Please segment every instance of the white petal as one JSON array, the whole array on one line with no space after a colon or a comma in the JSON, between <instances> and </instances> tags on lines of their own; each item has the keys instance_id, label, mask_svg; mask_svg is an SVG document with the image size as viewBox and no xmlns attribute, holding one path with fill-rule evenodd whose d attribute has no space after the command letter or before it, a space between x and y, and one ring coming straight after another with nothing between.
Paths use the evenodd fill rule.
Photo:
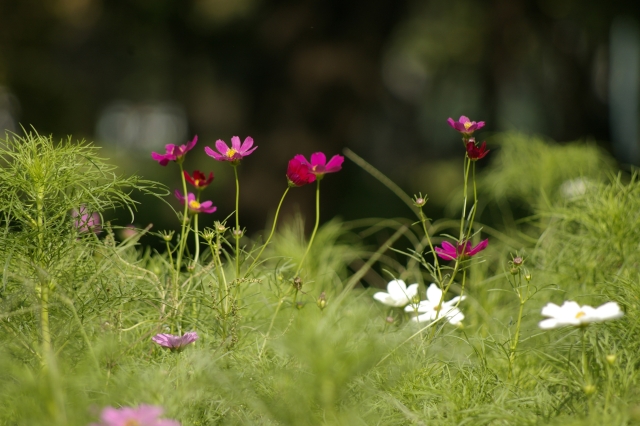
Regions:
<instances>
[{"instance_id":1,"label":"white petal","mask_svg":"<svg viewBox=\"0 0 640 426\"><path fill-rule=\"evenodd\" d=\"M624 315L619 306L616 302L609 302L602 305L595 310L595 314L602 320L616 319L621 317Z\"/></svg>"},{"instance_id":2,"label":"white petal","mask_svg":"<svg viewBox=\"0 0 640 426\"><path fill-rule=\"evenodd\" d=\"M434 311L434 306L431 302L427 300L424 300L419 302L417 306L413 304L411 304L405 307L405 311L408 312L429 312Z\"/></svg>"},{"instance_id":3,"label":"white petal","mask_svg":"<svg viewBox=\"0 0 640 426\"><path fill-rule=\"evenodd\" d=\"M442 296L442 291L435 283L431 283L426 292L427 299L434 305L438 305L440 303Z\"/></svg>"},{"instance_id":4,"label":"white petal","mask_svg":"<svg viewBox=\"0 0 640 426\"><path fill-rule=\"evenodd\" d=\"M553 303L549 302L548 304L543 307L541 313L543 316L552 317L556 317L560 315L561 315L562 310L561 310L560 306L557 305Z\"/></svg>"},{"instance_id":5,"label":"white petal","mask_svg":"<svg viewBox=\"0 0 640 426\"><path fill-rule=\"evenodd\" d=\"M563 325L559 325L556 319L550 318L551 319L546 319L542 321L539 323L539 327L543 329L553 329L559 327Z\"/></svg>"},{"instance_id":6,"label":"white petal","mask_svg":"<svg viewBox=\"0 0 640 426\"><path fill-rule=\"evenodd\" d=\"M418 286L420 286L416 283L408 286L406 290L406 295L410 300L418 294Z\"/></svg>"},{"instance_id":7,"label":"white petal","mask_svg":"<svg viewBox=\"0 0 640 426\"><path fill-rule=\"evenodd\" d=\"M425 313L427 314L420 315L412 318L412 321L417 322L429 322L433 321L432 317L430 313Z\"/></svg>"},{"instance_id":8,"label":"white petal","mask_svg":"<svg viewBox=\"0 0 640 426\"><path fill-rule=\"evenodd\" d=\"M388 306L396 306L396 302L388 293L382 292L378 292L373 295L373 298Z\"/></svg>"},{"instance_id":9,"label":"white petal","mask_svg":"<svg viewBox=\"0 0 640 426\"><path fill-rule=\"evenodd\" d=\"M464 318L465 317L463 313L457 308L453 308L444 314L444 315L452 325L458 325Z\"/></svg>"},{"instance_id":10,"label":"white petal","mask_svg":"<svg viewBox=\"0 0 640 426\"><path fill-rule=\"evenodd\" d=\"M388 293L395 299L406 298L406 294L407 288L405 282L401 280L393 280L388 283L387 288Z\"/></svg>"}]
</instances>

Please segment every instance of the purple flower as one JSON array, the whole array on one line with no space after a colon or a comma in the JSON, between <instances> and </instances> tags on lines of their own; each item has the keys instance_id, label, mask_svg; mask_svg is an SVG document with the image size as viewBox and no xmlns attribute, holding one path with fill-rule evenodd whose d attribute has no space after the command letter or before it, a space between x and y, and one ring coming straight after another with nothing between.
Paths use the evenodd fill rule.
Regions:
<instances>
[{"instance_id":1,"label":"purple flower","mask_svg":"<svg viewBox=\"0 0 640 426\"><path fill-rule=\"evenodd\" d=\"M181 351L184 347L198 339L198 336L196 332L186 332L183 336L179 336L168 334L158 334L152 338L152 341L156 343L165 348L171 349L173 351Z\"/></svg>"},{"instance_id":2,"label":"purple flower","mask_svg":"<svg viewBox=\"0 0 640 426\"><path fill-rule=\"evenodd\" d=\"M89 214L87 207L85 205L81 205L79 209L72 209L71 216L75 219L74 223L74 227L81 233L89 232L93 232L97 234L101 232L101 220L100 215L96 212Z\"/></svg>"},{"instance_id":3,"label":"purple flower","mask_svg":"<svg viewBox=\"0 0 640 426\"><path fill-rule=\"evenodd\" d=\"M461 116L458 121L454 121L452 118L448 118L447 122L453 129L458 131L466 136L470 136L474 131L479 129L485 126L485 122L483 121L478 122L470 121L468 117L464 116Z\"/></svg>"},{"instance_id":4,"label":"purple flower","mask_svg":"<svg viewBox=\"0 0 640 426\"><path fill-rule=\"evenodd\" d=\"M294 158L289 161L287 170L286 175L290 186L295 187L299 187L313 182L316 180L316 176L309 169L309 167L306 163L302 163L298 158Z\"/></svg>"},{"instance_id":5,"label":"purple flower","mask_svg":"<svg viewBox=\"0 0 640 426\"><path fill-rule=\"evenodd\" d=\"M442 247L436 247L435 250L439 257L446 260L456 260L460 255L461 260L467 257L470 257L485 249L488 244L488 239L485 239L475 246L473 248L468 240L462 243L458 243L456 246L446 241L442 242Z\"/></svg>"},{"instance_id":6,"label":"purple flower","mask_svg":"<svg viewBox=\"0 0 640 426\"><path fill-rule=\"evenodd\" d=\"M244 142L241 144L239 136L233 136L231 140L231 148L223 140L217 140L215 144L216 148L219 152L214 151L209 146L205 147L206 154L218 161L226 161L230 162L234 165L238 164L240 160L249 155L257 148L257 146L252 148L253 144L253 139L250 137L245 138Z\"/></svg>"},{"instance_id":7,"label":"purple flower","mask_svg":"<svg viewBox=\"0 0 640 426\"><path fill-rule=\"evenodd\" d=\"M484 140L480 146L477 146L476 143L475 138L469 138L468 142L466 143L466 147L467 155L471 161L476 161L483 158L487 155L490 150L486 150L486 143Z\"/></svg>"},{"instance_id":8,"label":"purple flower","mask_svg":"<svg viewBox=\"0 0 640 426\"><path fill-rule=\"evenodd\" d=\"M107 407L102 410L101 417L101 423L97 424L93 424L90 426L181 426L180 422L170 419L159 419L164 411L162 407L147 405L141 405L135 408L129 407L115 408L111 407Z\"/></svg>"},{"instance_id":9,"label":"purple flower","mask_svg":"<svg viewBox=\"0 0 640 426\"><path fill-rule=\"evenodd\" d=\"M178 146L173 144L168 144L165 146L166 152L165 154L159 154L153 151L151 155L154 160L158 161L161 166L166 166L170 161L174 161L181 162L188 151L189 151L196 145L198 138L197 134L192 140L185 145Z\"/></svg>"},{"instance_id":10,"label":"purple flower","mask_svg":"<svg viewBox=\"0 0 640 426\"><path fill-rule=\"evenodd\" d=\"M313 173L319 180L327 173L333 173L340 170L344 161L344 157L340 155L334 155L327 164L326 154L320 152L316 152L311 155L310 162L301 154L294 156L294 159L309 167L309 172Z\"/></svg>"},{"instance_id":11,"label":"purple flower","mask_svg":"<svg viewBox=\"0 0 640 426\"><path fill-rule=\"evenodd\" d=\"M212 201L208 201L200 202L196 200L196 196L192 193L187 193L187 200L189 212L193 214L204 213L212 213L216 211L217 207L212 205ZM185 198L179 190L175 190L175 195L183 205L185 202Z\"/></svg>"}]
</instances>

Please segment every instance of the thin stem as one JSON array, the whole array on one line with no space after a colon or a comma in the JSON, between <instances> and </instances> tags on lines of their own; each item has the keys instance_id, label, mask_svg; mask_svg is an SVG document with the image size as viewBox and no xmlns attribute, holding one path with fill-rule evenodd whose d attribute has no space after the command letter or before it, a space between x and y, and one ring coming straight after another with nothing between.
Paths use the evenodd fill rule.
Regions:
<instances>
[{"instance_id":1,"label":"thin stem","mask_svg":"<svg viewBox=\"0 0 640 426\"><path fill-rule=\"evenodd\" d=\"M237 169L237 165L233 165L236 187L235 212L236 225L234 234L236 242L235 243L235 250L236 278L239 278L240 274L240 265L239 261L240 255L240 250L239 245L241 236L239 222L239 191L240 193L238 174Z\"/></svg>"},{"instance_id":2,"label":"thin stem","mask_svg":"<svg viewBox=\"0 0 640 426\"><path fill-rule=\"evenodd\" d=\"M427 227L427 218L423 211L422 207L419 207L419 215L420 219L430 250L431 254L433 255L435 267L436 271L438 275L437 278L440 285L442 282L442 272L439 264L438 257L436 253L429 234Z\"/></svg>"},{"instance_id":3,"label":"thin stem","mask_svg":"<svg viewBox=\"0 0 640 426\"><path fill-rule=\"evenodd\" d=\"M197 263L199 258L200 249L199 240L199 233L198 222L199 214L195 214L194 217L194 227L195 243L195 247L194 266L194 268ZM199 199L199 194L198 197Z\"/></svg>"},{"instance_id":4,"label":"thin stem","mask_svg":"<svg viewBox=\"0 0 640 426\"><path fill-rule=\"evenodd\" d=\"M316 216L315 225L311 236L306 250L301 260L297 270L295 274L294 273L294 278L297 277L301 269L313 243L315 237L319 226L320 212L320 179L317 179L316 194Z\"/></svg>"},{"instance_id":5,"label":"thin stem","mask_svg":"<svg viewBox=\"0 0 640 426\"><path fill-rule=\"evenodd\" d=\"M180 295L179 279L182 260L190 227L187 226L188 222L188 196L186 182L183 167L181 162L177 162L180 168L180 173L182 181L184 201L184 206L182 223L181 228L181 233L176 261L176 268L174 278L174 314L177 315L179 307L178 307ZM177 332L181 332L180 328Z\"/></svg>"},{"instance_id":6,"label":"thin stem","mask_svg":"<svg viewBox=\"0 0 640 426\"><path fill-rule=\"evenodd\" d=\"M477 191L475 173L475 161L468 160L472 165L472 178L473 186L474 204L473 202L471 217L468 226L467 236L465 240L468 241L471 236L477 208L478 200L477 195Z\"/></svg>"},{"instance_id":7,"label":"thin stem","mask_svg":"<svg viewBox=\"0 0 640 426\"><path fill-rule=\"evenodd\" d=\"M40 272L40 289L41 315L40 319L42 342L42 351L41 358L43 362L43 367L45 367L51 353L51 335L49 325L49 308L48 304L50 287L49 281ZM38 188L36 200L39 249L39 256L38 263L43 260L45 248L44 233L44 197L45 189L43 185Z\"/></svg>"},{"instance_id":8,"label":"thin stem","mask_svg":"<svg viewBox=\"0 0 640 426\"><path fill-rule=\"evenodd\" d=\"M590 378L587 360L586 347L586 333L587 327L583 325L582 330L582 372L586 387L590 385Z\"/></svg>"}]
</instances>

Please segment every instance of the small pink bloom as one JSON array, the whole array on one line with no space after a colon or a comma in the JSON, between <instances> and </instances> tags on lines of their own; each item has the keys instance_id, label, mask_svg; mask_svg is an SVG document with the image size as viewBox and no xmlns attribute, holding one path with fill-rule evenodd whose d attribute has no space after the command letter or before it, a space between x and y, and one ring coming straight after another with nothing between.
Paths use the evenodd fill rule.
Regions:
<instances>
[{"instance_id":1,"label":"small pink bloom","mask_svg":"<svg viewBox=\"0 0 640 426\"><path fill-rule=\"evenodd\" d=\"M166 166L170 160L171 161L181 162L188 151L189 151L196 145L198 138L197 134L193 139L185 145L178 146L173 144L168 144L165 146L166 152L165 154L159 154L155 152L152 152L152 158L157 161L158 161L161 166Z\"/></svg>"},{"instance_id":2,"label":"small pink bloom","mask_svg":"<svg viewBox=\"0 0 640 426\"><path fill-rule=\"evenodd\" d=\"M481 145L477 146L474 138L470 138L466 145L467 156L473 161L476 161L483 158L487 155L490 150L486 150L486 142L483 141Z\"/></svg>"},{"instance_id":3,"label":"small pink bloom","mask_svg":"<svg viewBox=\"0 0 640 426\"><path fill-rule=\"evenodd\" d=\"M485 249L488 244L488 239L485 239L472 248L470 242L466 241L462 243L458 243L456 246L446 241L442 242L442 247L436 247L435 250L439 257L446 260L455 260L460 256L462 260L463 258L470 257Z\"/></svg>"},{"instance_id":4,"label":"small pink bloom","mask_svg":"<svg viewBox=\"0 0 640 426\"><path fill-rule=\"evenodd\" d=\"M340 170L344 161L344 157L340 155L334 155L327 163L326 155L321 152L317 152L310 155L311 162L307 161L303 155L299 154L294 157L294 159L309 167L310 173L316 175L317 179L321 179L326 173L333 173Z\"/></svg>"},{"instance_id":5,"label":"small pink bloom","mask_svg":"<svg viewBox=\"0 0 640 426\"><path fill-rule=\"evenodd\" d=\"M298 158L294 158L289 161L286 175L290 186L297 187L305 185L314 182L316 179L316 175L309 171L309 165L302 163Z\"/></svg>"},{"instance_id":6,"label":"small pink bloom","mask_svg":"<svg viewBox=\"0 0 640 426\"><path fill-rule=\"evenodd\" d=\"M233 136L231 140L231 148L223 140L217 140L215 144L218 152L208 147L205 147L206 154L218 161L226 161L230 162L234 165L238 164L240 160L249 155L257 148L257 146L252 148L254 142L251 137L247 137L241 145L239 136Z\"/></svg>"},{"instance_id":7,"label":"small pink bloom","mask_svg":"<svg viewBox=\"0 0 640 426\"><path fill-rule=\"evenodd\" d=\"M104 408L101 414L101 423L97 424L93 424L90 426L180 426L180 422L175 420L159 418L164 411L162 407L147 405L141 405L137 407L126 407L118 408L108 407Z\"/></svg>"},{"instance_id":8,"label":"small pink bloom","mask_svg":"<svg viewBox=\"0 0 640 426\"><path fill-rule=\"evenodd\" d=\"M80 233L93 232L97 234L101 232L101 219L99 213L95 212L89 214L87 207L83 205L78 209L72 209L71 216L75 219L74 226Z\"/></svg>"},{"instance_id":9,"label":"small pink bloom","mask_svg":"<svg viewBox=\"0 0 640 426\"><path fill-rule=\"evenodd\" d=\"M212 201L197 202L196 197L193 193L188 193L186 200L188 204L188 208L190 213L194 214L203 213L214 213L217 209L217 207L212 205ZM185 198L179 190L175 190L175 195L182 204L186 203L185 202Z\"/></svg>"},{"instance_id":10,"label":"small pink bloom","mask_svg":"<svg viewBox=\"0 0 640 426\"><path fill-rule=\"evenodd\" d=\"M168 334L158 334L152 338L152 341L156 343L165 348L170 349L174 351L181 351L186 346L194 342L199 337L196 332L186 332L183 336L179 336Z\"/></svg>"},{"instance_id":11,"label":"small pink bloom","mask_svg":"<svg viewBox=\"0 0 640 426\"><path fill-rule=\"evenodd\" d=\"M198 189L201 190L205 188L213 181L214 177L213 172L210 172L208 179L205 174L198 170L193 171L193 177L186 171L183 171L186 181Z\"/></svg>"},{"instance_id":12,"label":"small pink bloom","mask_svg":"<svg viewBox=\"0 0 640 426\"><path fill-rule=\"evenodd\" d=\"M471 121L465 116L461 116L458 121L454 121L452 118L448 118L447 122L453 129L458 131L466 136L470 136L474 131L486 126L484 121L477 122Z\"/></svg>"}]
</instances>

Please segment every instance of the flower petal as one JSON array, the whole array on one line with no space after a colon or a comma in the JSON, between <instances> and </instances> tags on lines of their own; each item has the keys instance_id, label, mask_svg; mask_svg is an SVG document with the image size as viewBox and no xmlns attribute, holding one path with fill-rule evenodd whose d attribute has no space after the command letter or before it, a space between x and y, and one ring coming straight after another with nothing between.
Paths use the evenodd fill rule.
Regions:
<instances>
[{"instance_id":1,"label":"flower petal","mask_svg":"<svg viewBox=\"0 0 640 426\"><path fill-rule=\"evenodd\" d=\"M312 167L315 166L325 166L326 164L326 156L324 153L320 152L316 152L316 153L311 154L311 163Z\"/></svg>"},{"instance_id":2,"label":"flower petal","mask_svg":"<svg viewBox=\"0 0 640 426\"><path fill-rule=\"evenodd\" d=\"M237 136L233 136L231 139L231 147L237 152L239 152L241 148L241 142L239 137Z\"/></svg>"},{"instance_id":3,"label":"flower petal","mask_svg":"<svg viewBox=\"0 0 640 426\"><path fill-rule=\"evenodd\" d=\"M437 306L440 302L442 297L442 291L435 283L431 283L426 292L427 300L428 298L429 302L433 304L433 306Z\"/></svg>"},{"instance_id":4,"label":"flower petal","mask_svg":"<svg viewBox=\"0 0 640 426\"><path fill-rule=\"evenodd\" d=\"M402 280L393 280L388 283L387 287L387 291L389 295L390 295L395 299L399 299L406 298L406 294L407 288L406 283Z\"/></svg>"},{"instance_id":5,"label":"flower petal","mask_svg":"<svg viewBox=\"0 0 640 426\"><path fill-rule=\"evenodd\" d=\"M246 137L239 150L242 154L245 154L247 150L249 150L253 145L254 141L252 137Z\"/></svg>"},{"instance_id":6,"label":"flower petal","mask_svg":"<svg viewBox=\"0 0 640 426\"><path fill-rule=\"evenodd\" d=\"M208 146L204 148L206 154L211 157L218 161L224 161L225 157L222 155L218 153L209 147Z\"/></svg>"},{"instance_id":7,"label":"flower petal","mask_svg":"<svg viewBox=\"0 0 640 426\"><path fill-rule=\"evenodd\" d=\"M222 140L217 140L215 143L216 148L221 155L224 156L225 156L229 149L228 145Z\"/></svg>"},{"instance_id":8,"label":"flower petal","mask_svg":"<svg viewBox=\"0 0 640 426\"><path fill-rule=\"evenodd\" d=\"M340 155L334 155L329 161L326 165L325 172L328 173L332 173L341 170L343 162L344 162L344 157Z\"/></svg>"}]
</instances>

